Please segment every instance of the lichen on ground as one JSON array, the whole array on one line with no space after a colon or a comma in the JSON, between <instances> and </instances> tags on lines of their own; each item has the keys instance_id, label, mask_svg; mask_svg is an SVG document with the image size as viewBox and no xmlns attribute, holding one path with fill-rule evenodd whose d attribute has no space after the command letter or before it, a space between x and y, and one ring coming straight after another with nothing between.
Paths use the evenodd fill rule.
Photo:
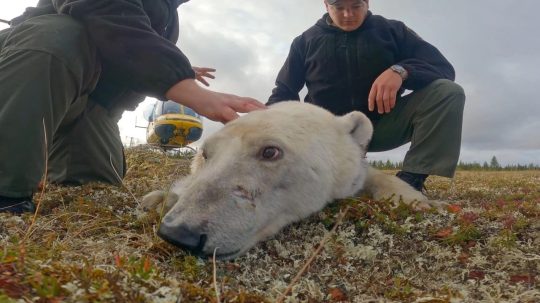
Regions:
<instances>
[{"instance_id":1,"label":"lichen on ground","mask_svg":"<svg viewBox=\"0 0 540 303\"><path fill-rule=\"evenodd\" d=\"M337 214L348 206L347 215L287 298L289 302L540 302L540 171L521 171L517 172L458 172L453 181L430 176L427 185L430 197L450 202L445 211L418 212L404 205L394 208L386 201L373 201L365 197L336 201L320 212L301 222L292 225L233 261L216 261L217 277L221 302L273 302L281 295L335 223ZM126 151L129 168L123 187L95 184L73 187L47 186L43 194L37 194L35 199L40 202L40 210L32 226L32 215L16 216L0 213L0 302L217 302L211 261L191 256L159 239L155 234L159 218L157 214L144 218L137 217L135 209L144 194L157 189L167 190L174 180L188 173L190 161L184 157L171 156L149 148L139 147Z\"/></svg>"}]
</instances>

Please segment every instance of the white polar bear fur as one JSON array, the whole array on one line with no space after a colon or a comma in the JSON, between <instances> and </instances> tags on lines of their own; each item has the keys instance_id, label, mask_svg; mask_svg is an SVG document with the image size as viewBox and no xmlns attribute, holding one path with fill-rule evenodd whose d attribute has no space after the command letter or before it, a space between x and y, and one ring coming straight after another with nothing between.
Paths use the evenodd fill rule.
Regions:
<instances>
[{"instance_id":1,"label":"white polar bear fur","mask_svg":"<svg viewBox=\"0 0 540 303\"><path fill-rule=\"evenodd\" d=\"M372 124L364 114L355 111L340 118L319 107L305 103L295 102L282 102L260 111L252 112L230 123L207 139L193 160L191 174L173 185L170 192L158 191L150 193L143 198L143 208L160 208L165 199L166 214L160 224L165 228L168 238L178 236L174 229L181 226L205 235L206 240L199 254L210 255L218 247L218 257L225 259L241 255L258 242L275 234L285 226L303 219L320 210L333 200L354 196L365 190L377 200L390 198L395 202L401 201L419 208L427 208L434 203L397 177L385 174L369 166L365 158L366 150L373 132ZM280 151L275 159L264 159L263 151Z\"/></svg>"}]
</instances>

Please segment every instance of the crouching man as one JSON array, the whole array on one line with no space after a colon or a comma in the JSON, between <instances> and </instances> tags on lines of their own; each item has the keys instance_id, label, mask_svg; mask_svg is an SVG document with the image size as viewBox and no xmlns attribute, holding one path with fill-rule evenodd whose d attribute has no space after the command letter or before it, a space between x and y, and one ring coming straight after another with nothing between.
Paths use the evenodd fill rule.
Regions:
<instances>
[{"instance_id":1,"label":"crouching man","mask_svg":"<svg viewBox=\"0 0 540 303\"><path fill-rule=\"evenodd\" d=\"M463 89L453 81L455 77L454 68L435 47L421 38L403 23L372 14L369 10L369 0L323 0L327 13L310 28L294 39L288 56L276 79L276 84L267 104L290 100L299 100L299 92L305 84L307 91L305 101L325 108L337 115L343 115L353 111L361 111L369 117L374 126L374 134L367 152L388 151L410 142L410 147L403 162L403 170L396 175L421 192L426 178L430 175L453 177L460 153L463 109L465 100ZM404 90L412 90L411 94L403 95Z\"/></svg>"}]
</instances>

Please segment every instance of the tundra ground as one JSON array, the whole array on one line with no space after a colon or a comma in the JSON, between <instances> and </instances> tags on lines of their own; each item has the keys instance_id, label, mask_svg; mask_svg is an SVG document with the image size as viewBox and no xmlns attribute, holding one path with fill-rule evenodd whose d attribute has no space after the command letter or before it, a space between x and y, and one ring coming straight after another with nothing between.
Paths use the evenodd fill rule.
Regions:
<instances>
[{"instance_id":1,"label":"tundra ground","mask_svg":"<svg viewBox=\"0 0 540 303\"><path fill-rule=\"evenodd\" d=\"M269 302L273 302L279 297L335 224L337 214L348 206L347 214L314 260L287 297L287 302L540 302L540 171L494 172L458 172L454 180L432 177L427 182L429 197L449 201L449 207L442 212L417 212L404 205L392 209L387 201L372 201L365 197L336 201L321 212L300 223L288 227L274 238L260 244L246 255L233 261L215 261L217 286L213 282L213 261L199 259L167 244L154 235L160 216L155 213L143 219L136 218L135 209L141 197L152 190L168 188L174 179L188 173L189 160L165 155L147 148L128 149L129 169L122 188L93 184L77 187L60 187L49 185L35 199L41 207L33 224L33 215L15 216L0 213L0 302L218 302Z\"/></svg>"}]
</instances>

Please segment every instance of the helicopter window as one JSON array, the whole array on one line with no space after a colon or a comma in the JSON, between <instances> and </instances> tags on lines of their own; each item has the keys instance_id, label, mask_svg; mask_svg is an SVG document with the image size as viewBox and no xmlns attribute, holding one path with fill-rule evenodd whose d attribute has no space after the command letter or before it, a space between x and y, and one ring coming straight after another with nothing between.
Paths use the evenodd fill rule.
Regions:
<instances>
[{"instance_id":1,"label":"helicopter window","mask_svg":"<svg viewBox=\"0 0 540 303\"><path fill-rule=\"evenodd\" d=\"M157 117L161 115L162 113L162 102L158 101L155 106L154 109L153 113L154 117Z\"/></svg>"},{"instance_id":2,"label":"helicopter window","mask_svg":"<svg viewBox=\"0 0 540 303\"><path fill-rule=\"evenodd\" d=\"M184 107L184 114L189 115L189 116L200 117L200 115L199 115L194 111L190 108L186 107Z\"/></svg>"},{"instance_id":3,"label":"helicopter window","mask_svg":"<svg viewBox=\"0 0 540 303\"><path fill-rule=\"evenodd\" d=\"M165 101L163 105L163 114L174 114L181 113L181 105L172 101Z\"/></svg>"}]
</instances>

